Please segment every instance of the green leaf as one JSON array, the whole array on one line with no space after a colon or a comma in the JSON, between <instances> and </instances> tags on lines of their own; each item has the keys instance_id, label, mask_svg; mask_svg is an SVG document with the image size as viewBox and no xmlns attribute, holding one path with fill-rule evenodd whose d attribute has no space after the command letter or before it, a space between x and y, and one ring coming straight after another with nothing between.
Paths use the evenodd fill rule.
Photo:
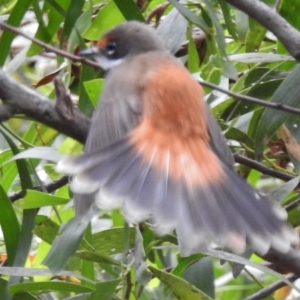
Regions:
<instances>
[{"instance_id":1,"label":"green leaf","mask_svg":"<svg viewBox=\"0 0 300 300\"><path fill-rule=\"evenodd\" d=\"M171 274L158 269L151 266L148 266L149 269L153 274L155 276L170 289L170 291L174 294L177 299L186 300L197 300L201 299L206 300L213 300L209 296L202 292L192 285L186 281L178 277Z\"/></svg>"},{"instance_id":2,"label":"green leaf","mask_svg":"<svg viewBox=\"0 0 300 300\"><path fill-rule=\"evenodd\" d=\"M90 4L87 9L82 13L76 21L74 30L72 31L70 36L68 40L68 51L72 53L74 52L74 51L79 44L80 48L84 43L82 36L85 31L89 28L92 22L93 10L93 8Z\"/></svg>"},{"instance_id":3,"label":"green leaf","mask_svg":"<svg viewBox=\"0 0 300 300\"><path fill-rule=\"evenodd\" d=\"M9 287L9 291L13 294L15 293L26 292L33 292L39 294L41 294L47 292L62 291L66 292L83 293L93 292L95 290L93 289L82 285L65 282L53 282L49 281L47 282L40 282L22 283L13 285Z\"/></svg>"},{"instance_id":4,"label":"green leaf","mask_svg":"<svg viewBox=\"0 0 300 300\"><path fill-rule=\"evenodd\" d=\"M123 226L117 228L113 228L94 233L92 237L92 247L87 243L83 240L81 243L80 248L81 250L78 251L78 256L82 257L87 254L84 251L92 251L97 248L97 253L103 256L110 256L115 254L122 253L124 249L124 244L125 234ZM37 216L36 222L36 226L32 232L40 238L50 244L52 244L59 231L59 226L54 222L48 218L43 216ZM131 227L128 229L129 233L129 247L133 248L135 244L136 232L135 228ZM77 219L78 224L81 221Z\"/></svg>"},{"instance_id":5,"label":"green leaf","mask_svg":"<svg viewBox=\"0 0 300 300\"><path fill-rule=\"evenodd\" d=\"M114 0L115 3L126 20L136 20L144 22L145 20L143 16L138 8L136 4L133 0L125 0L127 1L121 0Z\"/></svg>"},{"instance_id":6,"label":"green leaf","mask_svg":"<svg viewBox=\"0 0 300 300\"><path fill-rule=\"evenodd\" d=\"M110 255L119 253L123 253L124 249L125 231L123 227L119 227L121 228L114 228L102 231L99 232L94 234L93 239L93 244L94 248L98 250L98 252L106 255ZM135 228L131 227L129 228L128 229L129 239L129 243L128 247L133 248L135 244L136 232Z\"/></svg>"},{"instance_id":7,"label":"green leaf","mask_svg":"<svg viewBox=\"0 0 300 300\"><path fill-rule=\"evenodd\" d=\"M173 6L177 8L180 13L187 19L193 23L198 26L206 33L207 33L208 29L209 29L207 25L204 21L204 20L199 17L193 12L188 9L183 5L181 4L176 0L169 0L169 2L173 4Z\"/></svg>"},{"instance_id":8,"label":"green leaf","mask_svg":"<svg viewBox=\"0 0 300 300\"><path fill-rule=\"evenodd\" d=\"M74 26L81 14L83 6L85 2L85 0L76 0L76 4L75 6L73 2L70 2L70 4L68 8L65 16L65 20L62 32L62 36L61 40L62 42L67 39L68 39L71 33L74 28Z\"/></svg>"},{"instance_id":9,"label":"green leaf","mask_svg":"<svg viewBox=\"0 0 300 300\"><path fill-rule=\"evenodd\" d=\"M95 279L95 271L94 262L91 260L83 260L82 265L82 272L81 270L82 275L94 281ZM91 226L90 223L85 232L85 234L84 239L87 243L92 244L93 240L91 229ZM89 287L93 287L93 285L88 281L82 281L82 284Z\"/></svg>"},{"instance_id":10,"label":"green leaf","mask_svg":"<svg viewBox=\"0 0 300 300\"><path fill-rule=\"evenodd\" d=\"M300 15L294 12L299 11L300 7L300 4L298 0L281 0L280 3L279 7L278 12L287 22L299 31L300 29ZM288 52L283 44L278 39L277 44L277 49L276 49L278 53L288 53ZM280 67L283 70L289 70L292 68L294 68L297 63L296 61L292 61L294 62L289 62Z\"/></svg>"},{"instance_id":11,"label":"green leaf","mask_svg":"<svg viewBox=\"0 0 300 300\"><path fill-rule=\"evenodd\" d=\"M267 31L266 28L261 25L261 24L257 22L252 19L250 19L249 22L249 30L246 37L246 52L253 52L258 50L259 49Z\"/></svg>"},{"instance_id":12,"label":"green leaf","mask_svg":"<svg viewBox=\"0 0 300 300\"><path fill-rule=\"evenodd\" d=\"M184 271L188 266L197 261L205 257L205 255L198 253L200 254L195 254L191 255L188 257L179 257L177 266L172 270L173 275L178 276L182 276L184 272Z\"/></svg>"},{"instance_id":13,"label":"green leaf","mask_svg":"<svg viewBox=\"0 0 300 300\"><path fill-rule=\"evenodd\" d=\"M101 264L109 264L115 266L120 266L121 264L117 261L113 259L106 255L101 254L101 253L89 251L82 250L78 250L75 255L89 262L93 262ZM87 277L86 274L85 276ZM88 278L90 278L89 276Z\"/></svg>"},{"instance_id":14,"label":"green leaf","mask_svg":"<svg viewBox=\"0 0 300 300\"><path fill-rule=\"evenodd\" d=\"M216 30L217 36L217 49L219 62L222 67L222 71L225 76L231 79L236 80L237 78L237 72L235 68L229 59L226 50L226 46L225 37L223 31L223 29L220 24L219 21L218 17L214 9L212 4L210 0L205 0L205 2L208 14L212 21Z\"/></svg>"},{"instance_id":15,"label":"green leaf","mask_svg":"<svg viewBox=\"0 0 300 300\"><path fill-rule=\"evenodd\" d=\"M17 1L17 2L9 16L7 23L13 26L18 26L20 23L24 15L28 9L32 1L33 0L24 0L20 1ZM11 43L15 36L15 34L5 29L1 36L0 43L0 66L3 66L6 59L10 50Z\"/></svg>"},{"instance_id":16,"label":"green leaf","mask_svg":"<svg viewBox=\"0 0 300 300\"><path fill-rule=\"evenodd\" d=\"M257 156L260 156L266 143L272 136L275 132L292 114L284 111L266 108L262 115L256 128L256 132L254 140L255 144L255 151ZM283 82L276 91L272 97L271 102L281 104L298 107L300 102L300 66L297 66L289 75Z\"/></svg>"},{"instance_id":17,"label":"green leaf","mask_svg":"<svg viewBox=\"0 0 300 300\"><path fill-rule=\"evenodd\" d=\"M92 216L86 216L80 220L75 217L73 218L61 227L59 235L55 239L49 252L43 262L54 274L58 273L65 265L70 257L74 254L81 240Z\"/></svg>"},{"instance_id":18,"label":"green leaf","mask_svg":"<svg viewBox=\"0 0 300 300\"><path fill-rule=\"evenodd\" d=\"M39 214L36 218L36 222L35 223L36 225L33 230L33 233L44 241L48 243L48 244L52 244L59 231L59 227L57 223L54 222L50 219L44 216L39 216Z\"/></svg>"},{"instance_id":19,"label":"green leaf","mask_svg":"<svg viewBox=\"0 0 300 300\"><path fill-rule=\"evenodd\" d=\"M185 269L184 278L186 280L200 290L213 299L215 299L214 277L213 266L213 262L211 257L205 257L190 265ZM205 276L202 275L205 274Z\"/></svg>"},{"instance_id":20,"label":"green leaf","mask_svg":"<svg viewBox=\"0 0 300 300\"><path fill-rule=\"evenodd\" d=\"M11 149L1 152L0 155L0 160L1 170L2 176L0 176L0 182L3 188L6 192L8 192L12 185L17 175L18 174L17 169L15 162L5 163L5 162L13 156Z\"/></svg>"},{"instance_id":21,"label":"green leaf","mask_svg":"<svg viewBox=\"0 0 300 300\"><path fill-rule=\"evenodd\" d=\"M112 299L112 297L115 292L116 288L119 284L120 283L120 279L116 279L116 280L107 281L98 283L96 285L96 291L91 294L87 299L88 300L107 300Z\"/></svg>"},{"instance_id":22,"label":"green leaf","mask_svg":"<svg viewBox=\"0 0 300 300\"><path fill-rule=\"evenodd\" d=\"M193 73L197 72L199 68L200 62L197 49L193 38L192 35L192 29L190 26L189 31L189 36L188 55L188 61L187 66L188 64L188 70L192 73Z\"/></svg>"},{"instance_id":23,"label":"green leaf","mask_svg":"<svg viewBox=\"0 0 300 300\"><path fill-rule=\"evenodd\" d=\"M20 276L27 277L44 276L48 276L52 277L53 275L48 269L38 268L34 268L14 267L0 267L0 274L2 274L8 276ZM77 273L68 271L64 271L59 273L59 277L60 276L74 277L82 280L88 280L90 279L84 277Z\"/></svg>"},{"instance_id":24,"label":"green leaf","mask_svg":"<svg viewBox=\"0 0 300 300\"><path fill-rule=\"evenodd\" d=\"M104 84L104 80L102 79L93 79L95 80L85 81L83 84L83 85L90 100L94 107L97 105L99 98L101 92Z\"/></svg>"},{"instance_id":25,"label":"green leaf","mask_svg":"<svg viewBox=\"0 0 300 300\"><path fill-rule=\"evenodd\" d=\"M227 29L229 33L234 39L238 39L237 38L236 28L232 20L232 18L230 14L230 10L227 3L226 4L225 0L218 0L223 13L224 18Z\"/></svg>"},{"instance_id":26,"label":"green leaf","mask_svg":"<svg viewBox=\"0 0 300 300\"><path fill-rule=\"evenodd\" d=\"M57 2L54 0L48 0L44 2L42 11L46 15L48 20L47 25L44 24L43 19L40 19L39 27L36 33L35 38L36 38L46 43L50 43L55 35L57 34L60 25L63 20L67 10L69 6L72 2L71 0L66 0ZM42 47L36 44L32 43L30 48L27 54L28 56L32 56L38 54L42 49Z\"/></svg>"},{"instance_id":27,"label":"green leaf","mask_svg":"<svg viewBox=\"0 0 300 300\"><path fill-rule=\"evenodd\" d=\"M90 98L86 91L84 83L88 81L91 81L95 76L95 72L93 68L87 65L83 64L81 69L80 88L79 101L78 105L80 110L87 116L92 116L94 109L94 105L90 99ZM102 86L97 87L100 89L101 87Z\"/></svg>"},{"instance_id":28,"label":"green leaf","mask_svg":"<svg viewBox=\"0 0 300 300\"><path fill-rule=\"evenodd\" d=\"M91 26L89 28L83 35L84 38L90 40L97 40L107 31L118 24L122 22L127 21L126 20L113 0L112 2L107 3L99 12L94 19Z\"/></svg>"},{"instance_id":29,"label":"green leaf","mask_svg":"<svg viewBox=\"0 0 300 300\"><path fill-rule=\"evenodd\" d=\"M20 236L17 247L15 259L13 265L18 267L24 265L30 250L32 239L32 230L33 230L36 213L35 209L31 210L27 210L23 212L22 224ZM26 190L32 188L33 186L31 179L29 168L25 160L17 160L16 162L21 182L22 190L25 195ZM19 149L11 138L1 127L0 130L3 136L4 136L12 151L15 155L19 153ZM9 280L8 286L9 286L18 282L22 279L16 276L12 276ZM11 296L8 296L8 299L11 299Z\"/></svg>"},{"instance_id":30,"label":"green leaf","mask_svg":"<svg viewBox=\"0 0 300 300\"><path fill-rule=\"evenodd\" d=\"M298 207L294 208L293 210L289 211L288 216L288 223L292 225L294 227L296 227L300 225L300 216ZM297 194L297 199L298 201L299 197Z\"/></svg>"},{"instance_id":31,"label":"green leaf","mask_svg":"<svg viewBox=\"0 0 300 300\"><path fill-rule=\"evenodd\" d=\"M226 129L225 136L226 138L230 140L235 140L240 142L246 145L250 148L253 148L253 141L251 137L249 135L242 131L237 128L233 127L229 127L227 131Z\"/></svg>"},{"instance_id":32,"label":"green leaf","mask_svg":"<svg viewBox=\"0 0 300 300\"><path fill-rule=\"evenodd\" d=\"M20 232L20 228L18 220L11 202L6 193L0 184L0 197L1 201L0 218L0 223L4 238L6 248L7 256L7 262L8 266L12 266L15 258L19 240Z\"/></svg>"},{"instance_id":33,"label":"green leaf","mask_svg":"<svg viewBox=\"0 0 300 300\"><path fill-rule=\"evenodd\" d=\"M22 190L24 194L26 193L26 189L34 188L31 179L31 173L28 165L24 159L19 159L21 160L16 160L16 163L21 182ZM0 132L2 133L10 147L14 155L15 155L19 154L19 150L10 136L8 136L4 130L0 128Z\"/></svg>"},{"instance_id":34,"label":"green leaf","mask_svg":"<svg viewBox=\"0 0 300 300\"><path fill-rule=\"evenodd\" d=\"M33 190L27 190L26 195L23 199L17 201L22 208L25 209L42 208L40 207L48 206L63 205L67 204L70 200L65 198L58 197L53 195Z\"/></svg>"},{"instance_id":35,"label":"green leaf","mask_svg":"<svg viewBox=\"0 0 300 300\"><path fill-rule=\"evenodd\" d=\"M236 13L236 17L235 19L237 31L238 37L240 42L244 43L244 42L246 38L249 26L249 19L248 15L243 12L239 10L237 10Z\"/></svg>"},{"instance_id":36,"label":"green leaf","mask_svg":"<svg viewBox=\"0 0 300 300\"><path fill-rule=\"evenodd\" d=\"M23 292L25 293L19 293L15 295L14 296L13 300L39 300L39 298L29 293Z\"/></svg>"}]
</instances>

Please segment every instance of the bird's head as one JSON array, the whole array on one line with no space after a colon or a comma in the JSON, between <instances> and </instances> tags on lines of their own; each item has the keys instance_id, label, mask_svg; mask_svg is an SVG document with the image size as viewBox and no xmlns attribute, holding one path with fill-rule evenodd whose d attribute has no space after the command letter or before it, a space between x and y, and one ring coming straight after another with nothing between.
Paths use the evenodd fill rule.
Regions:
<instances>
[{"instance_id":1,"label":"bird's head","mask_svg":"<svg viewBox=\"0 0 300 300\"><path fill-rule=\"evenodd\" d=\"M145 24L135 21L129 21L117 26L103 35L91 48L81 51L80 55L86 57L92 57L103 69L107 70L121 63L123 59L151 51L166 51L166 49L163 41L156 33L154 29Z\"/></svg>"}]
</instances>

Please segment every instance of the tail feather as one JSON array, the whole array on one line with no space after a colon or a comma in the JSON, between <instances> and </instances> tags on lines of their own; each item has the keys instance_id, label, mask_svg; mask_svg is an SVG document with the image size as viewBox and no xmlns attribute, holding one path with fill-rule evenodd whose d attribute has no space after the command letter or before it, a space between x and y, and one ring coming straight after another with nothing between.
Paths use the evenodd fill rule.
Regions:
<instances>
[{"instance_id":1,"label":"tail feather","mask_svg":"<svg viewBox=\"0 0 300 300\"><path fill-rule=\"evenodd\" d=\"M75 175L71 184L71 187L73 191L78 193L87 194L94 192L105 185L109 178L114 178L118 173L126 171L126 166L133 167L127 163L129 162L123 159L128 157L130 152L130 148L125 146L127 145L123 143L114 145L109 155L105 152L102 156L102 150L96 152L92 154L83 154L80 156L73 159L75 160L71 163L71 160L67 161L67 166L70 166L70 169L74 169L78 170L76 175ZM96 159L92 165L90 156L100 157L102 159ZM128 179L130 177L123 177ZM73 163L74 167L71 165Z\"/></svg>"},{"instance_id":2,"label":"tail feather","mask_svg":"<svg viewBox=\"0 0 300 300\"><path fill-rule=\"evenodd\" d=\"M143 151L138 151L128 140L124 139L111 146L92 155L98 158L92 163L91 154L84 154L78 158L68 160L66 164L79 173L73 179L72 187L76 192L89 195L100 190L99 195L109 191L110 198L102 202L98 202L99 206L107 208L111 201L111 207L122 206L124 215L129 221L138 222L150 218L157 233L162 234L169 233L176 230L182 255L188 255L200 251L213 240L222 246L229 246L238 251L243 250L247 242L255 250L263 254L272 247L283 252L287 251L291 244L297 243L297 235L281 218L284 213L266 197L259 194L254 190L228 166L222 164L213 154L206 154L206 159L210 159L210 166L218 165L220 171L209 174L210 170L203 161L197 161L191 166L192 157L187 151L183 161L175 155L180 151L165 151L157 158L156 147L148 148L147 156L148 160L143 157ZM175 178L170 172L170 164L176 172ZM194 175L189 182L189 174ZM151 156L156 161L153 165Z\"/></svg>"},{"instance_id":3,"label":"tail feather","mask_svg":"<svg viewBox=\"0 0 300 300\"><path fill-rule=\"evenodd\" d=\"M184 187L175 183L166 172L161 174L157 179L157 183L155 191L153 195L153 208L152 222L157 233L163 235L171 232L175 229L178 222L185 222L185 220L180 218L180 212L182 209L181 202L184 191Z\"/></svg>"}]
</instances>

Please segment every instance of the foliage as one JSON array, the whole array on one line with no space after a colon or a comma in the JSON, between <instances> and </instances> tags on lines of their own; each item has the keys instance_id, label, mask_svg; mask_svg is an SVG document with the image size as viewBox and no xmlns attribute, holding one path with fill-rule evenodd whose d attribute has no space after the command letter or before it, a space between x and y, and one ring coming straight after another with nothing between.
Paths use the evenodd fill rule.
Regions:
<instances>
[{"instance_id":1,"label":"foliage","mask_svg":"<svg viewBox=\"0 0 300 300\"><path fill-rule=\"evenodd\" d=\"M0 299L177 299L240 299L249 297L277 280L285 280L280 274L261 265L263 259L248 251L242 257L220 251L209 251L186 258L180 257L176 248L176 237L172 235L157 237L146 222L137 228L128 227L119 211L103 212L87 229L77 251L68 261L63 272L54 276L42 264L61 226L74 217L74 210L68 199L73 198L65 179L51 189L51 182L62 177L55 172L55 164L62 154L79 154L82 150L81 140L65 136L36 117L21 110L1 125L0 148L1 175L0 180L0 223L2 231L0 253L4 263L0 268ZM1 20L18 27L28 34L47 44L76 55L78 49L88 46L90 41L97 40L107 29L126 20L146 20L155 26L165 23L161 33L166 41L170 41L170 47L180 45L188 39L188 49L182 47L187 68L196 76L219 87L239 94L258 98L278 105L276 109L267 108L252 101L237 101L232 97L204 85L206 99L224 131L236 156L238 172L252 185L270 194L274 201L279 201L288 208L289 220L296 228L300 222L297 203L299 196L297 191L300 154L299 111L287 112L282 105L297 108L300 98L299 84L300 70L293 58L271 32L243 12L236 10L224 0L207 0L191 1L185 6L173 0L167 6L163 0L125 0L58 1L52 0L5 0L0 5ZM56 94L53 80L57 76L71 92L72 100L86 116L91 117L103 84L103 73L88 64L83 64L46 51L34 42L5 30L0 37L0 63L5 71L22 85L34 87L39 93L54 101ZM300 15L294 13L300 5L296 0L282 0L276 10L296 28L300 30ZM263 0L272 8L278 3L274 0ZM57 260L64 260L68 253L57 253ZM82 236L74 230L83 224L75 224L70 234ZM182 55L177 46L177 56ZM236 277L232 277L232 267ZM219 264L221 258L225 263ZM247 265L244 269L240 264Z\"/></svg>"}]
</instances>

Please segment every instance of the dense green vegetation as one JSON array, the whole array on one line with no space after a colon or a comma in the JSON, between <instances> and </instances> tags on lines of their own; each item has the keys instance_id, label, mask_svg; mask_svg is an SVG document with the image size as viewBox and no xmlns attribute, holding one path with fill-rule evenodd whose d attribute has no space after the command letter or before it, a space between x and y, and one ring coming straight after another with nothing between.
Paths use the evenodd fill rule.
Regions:
<instances>
[{"instance_id":1,"label":"dense green vegetation","mask_svg":"<svg viewBox=\"0 0 300 300\"><path fill-rule=\"evenodd\" d=\"M0 2L0 99L0 162L1 166L0 181L0 299L32 300L37 299L83 299L94 300L117 299L229 299L285 299L291 288L275 292L279 285L269 292L266 288L277 282L287 281L282 274L290 273L294 281L300 273L300 255L293 249L285 256L275 253L262 258L249 251L241 256L217 249L183 258L178 254L176 235L157 237L146 222L137 228L128 226L119 211L103 212L91 223L75 253L72 249L60 253L58 242L54 243L46 264L53 271L63 266L61 273L52 275L43 262L62 225L73 222L66 230L75 241L81 239L80 226L86 225L75 220L73 206L68 202L72 197L67 178L55 172L55 165L62 155L81 153L90 122L87 118L91 117L103 84L103 72L90 63L81 61L77 51L88 46L110 28L126 20L146 21L156 27L174 54L182 59L191 73L203 83L207 101L221 126L235 156L237 171L253 186L263 191L287 208L289 222L295 227L300 224L298 184L300 167L300 135L299 131L300 69L297 64L300 48L300 3L296 0L240 0L240 11L231 6L236 0L207 0L189 1L184 5L172 0L167 3L162 0L60 0L8 0ZM262 10L257 4L269 5L266 9L279 15L261 17ZM282 26L284 19L295 28ZM2 27L4 22L16 28ZM253 10L246 8L248 1ZM57 239L59 243L70 242Z\"/></svg>"}]
</instances>

